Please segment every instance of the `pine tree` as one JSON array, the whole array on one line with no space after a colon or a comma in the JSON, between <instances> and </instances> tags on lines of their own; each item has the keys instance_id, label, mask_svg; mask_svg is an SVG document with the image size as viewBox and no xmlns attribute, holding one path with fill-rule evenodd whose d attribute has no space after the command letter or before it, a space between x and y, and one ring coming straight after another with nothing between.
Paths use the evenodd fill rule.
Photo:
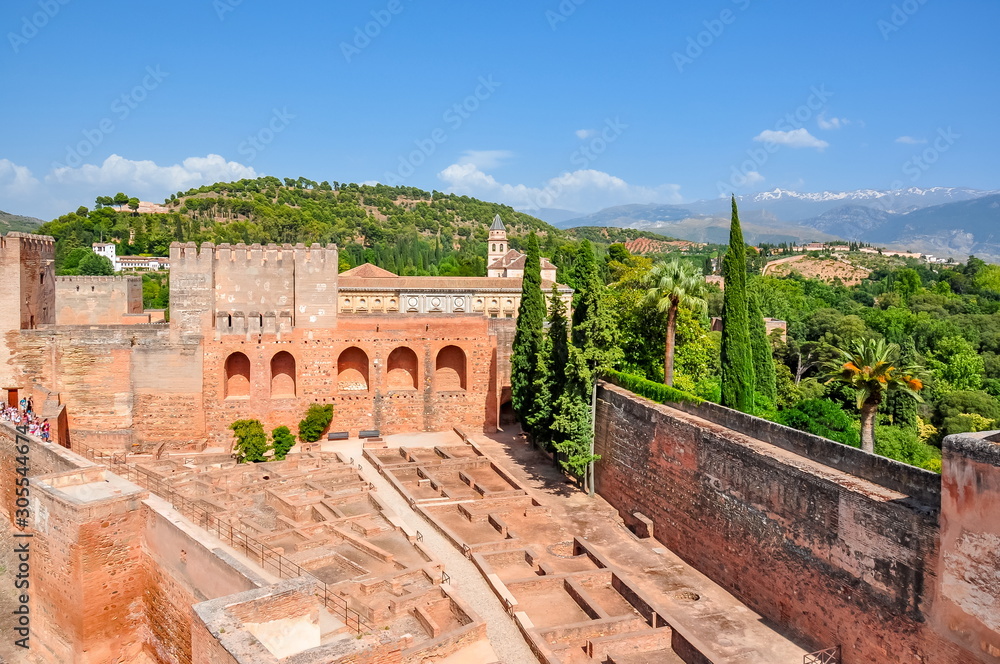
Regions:
<instances>
[{"instance_id":1,"label":"pine tree","mask_svg":"<svg viewBox=\"0 0 1000 664\"><path fill-rule=\"evenodd\" d=\"M754 390L753 356L749 328L749 307L747 293L746 249L739 220L736 200L732 198L732 217L729 248L722 261L722 270L725 281L723 308L723 325L721 355L721 399L722 405L744 412L752 412L754 400L753 394Z\"/></svg>"},{"instance_id":2,"label":"pine tree","mask_svg":"<svg viewBox=\"0 0 1000 664\"><path fill-rule=\"evenodd\" d=\"M578 285L578 289L574 297L574 303L572 335L573 345L582 351L589 368L593 371L605 368L611 368L622 355L622 350L618 347L616 328L605 295L606 287L603 281L589 241L582 240L574 262L574 277Z\"/></svg>"},{"instance_id":3,"label":"pine tree","mask_svg":"<svg viewBox=\"0 0 1000 664\"><path fill-rule=\"evenodd\" d=\"M539 250L537 236L532 232L528 238L521 299L515 335L512 346L511 365L511 384L512 406L522 422L526 422L535 407L535 391L538 369L538 355L543 335L543 323L545 316L545 303L541 288L541 280Z\"/></svg>"},{"instance_id":4,"label":"pine tree","mask_svg":"<svg viewBox=\"0 0 1000 664\"><path fill-rule=\"evenodd\" d=\"M565 372L565 389L554 405L552 429L554 433L554 447L561 456L560 463L565 471L578 478L585 479L589 464L599 458L591 454L592 433L591 428L591 403L592 377L583 353L574 347L570 347L569 358Z\"/></svg>"},{"instance_id":5,"label":"pine tree","mask_svg":"<svg viewBox=\"0 0 1000 664\"><path fill-rule=\"evenodd\" d=\"M777 379L772 347L768 337L761 307L760 286L759 280L753 280L748 287L749 305L748 310L753 361L755 404L755 411L759 414L775 409L777 397Z\"/></svg>"}]
</instances>

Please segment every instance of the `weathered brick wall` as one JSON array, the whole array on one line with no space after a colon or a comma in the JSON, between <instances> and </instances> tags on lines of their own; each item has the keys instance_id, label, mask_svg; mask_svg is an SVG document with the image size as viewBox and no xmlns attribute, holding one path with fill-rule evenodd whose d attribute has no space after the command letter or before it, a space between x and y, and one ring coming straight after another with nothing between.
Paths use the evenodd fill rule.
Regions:
<instances>
[{"instance_id":1,"label":"weathered brick wall","mask_svg":"<svg viewBox=\"0 0 1000 664\"><path fill-rule=\"evenodd\" d=\"M1000 432L961 434L945 438L943 467L942 526L939 566L941 570L931 623L950 640L977 654L984 663L1000 664Z\"/></svg>"},{"instance_id":2,"label":"weathered brick wall","mask_svg":"<svg viewBox=\"0 0 1000 664\"><path fill-rule=\"evenodd\" d=\"M56 317L54 322L58 325L115 325L121 323L124 316L143 313L141 277L133 276L56 276L55 289Z\"/></svg>"},{"instance_id":3,"label":"weathered brick wall","mask_svg":"<svg viewBox=\"0 0 1000 664\"><path fill-rule=\"evenodd\" d=\"M297 330L280 336L228 337L205 342L204 379L205 408L208 430L219 443L228 444L232 438L227 426L237 419L260 418L268 429L287 424L293 431L311 403L332 403L335 408L331 431L377 429L385 433L449 429L456 426L479 430L495 428L494 337L489 336L485 318L471 316L451 319L414 318L341 320L335 330ZM397 348L410 348L417 356L416 389L389 390L389 355ZM438 353L452 345L465 353L465 390L438 390L446 374L437 372ZM295 397L271 397L272 359L280 352L289 352L295 359ZM227 396L226 362L233 353L243 353L250 361L249 395ZM353 347L367 354L367 390L352 389L359 373L341 374L341 353ZM450 380L444 387L455 387Z\"/></svg>"},{"instance_id":4,"label":"weathered brick wall","mask_svg":"<svg viewBox=\"0 0 1000 664\"><path fill-rule=\"evenodd\" d=\"M13 331L33 328L55 323L54 274L53 264L54 254L54 239L48 236L12 232L0 238L0 283L4 285L5 295L0 300L0 344L0 387L27 387L24 383L18 382L19 376L14 368L10 366L11 351L10 344L16 341L17 336Z\"/></svg>"},{"instance_id":5,"label":"weathered brick wall","mask_svg":"<svg viewBox=\"0 0 1000 664\"><path fill-rule=\"evenodd\" d=\"M644 400L610 385L599 389L596 450L602 457L597 464L597 490L629 521L637 510L653 521L657 539L764 616L795 631L816 648L842 644L845 664L880 662L932 662L946 664L980 661L939 637L925 622L931 599L926 591L937 583L938 526L936 509L916 499L861 481L845 473L682 412Z\"/></svg>"}]
</instances>

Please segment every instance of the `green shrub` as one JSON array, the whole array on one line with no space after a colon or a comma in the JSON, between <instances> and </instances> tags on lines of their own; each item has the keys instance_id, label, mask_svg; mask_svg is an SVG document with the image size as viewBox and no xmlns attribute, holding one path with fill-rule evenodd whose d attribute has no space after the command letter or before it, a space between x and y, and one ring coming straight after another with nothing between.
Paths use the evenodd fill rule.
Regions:
<instances>
[{"instance_id":1,"label":"green shrub","mask_svg":"<svg viewBox=\"0 0 1000 664\"><path fill-rule=\"evenodd\" d=\"M291 433L290 429L286 426L280 426L272 431L272 435L274 454L274 460L284 460L288 453L295 443L295 438Z\"/></svg>"},{"instance_id":2,"label":"green shrub","mask_svg":"<svg viewBox=\"0 0 1000 664\"><path fill-rule=\"evenodd\" d=\"M260 420L240 420L231 424L229 428L233 431L236 439L233 453L239 463L257 463L265 461L265 454L270 448Z\"/></svg>"},{"instance_id":3,"label":"green shrub","mask_svg":"<svg viewBox=\"0 0 1000 664\"><path fill-rule=\"evenodd\" d=\"M604 370L601 375L608 381L622 388L661 404L678 403L701 403L703 399L693 396L675 388L648 380L644 378L611 370Z\"/></svg>"},{"instance_id":4,"label":"green shrub","mask_svg":"<svg viewBox=\"0 0 1000 664\"><path fill-rule=\"evenodd\" d=\"M888 426L876 426L875 447L875 452L880 455L914 466L941 473L940 451L933 446L921 441L915 431L898 427Z\"/></svg>"},{"instance_id":5,"label":"green shrub","mask_svg":"<svg viewBox=\"0 0 1000 664\"><path fill-rule=\"evenodd\" d=\"M300 421L298 428L298 434L300 439L304 442L315 442L319 440L323 433L331 423L333 415L333 404L322 405L318 404L311 404L304 419Z\"/></svg>"},{"instance_id":6,"label":"green shrub","mask_svg":"<svg viewBox=\"0 0 1000 664\"><path fill-rule=\"evenodd\" d=\"M816 435L853 447L860 447L860 436L858 424L840 405L826 399L809 399L800 402L793 408L779 412L775 418L776 422L795 429Z\"/></svg>"}]
</instances>

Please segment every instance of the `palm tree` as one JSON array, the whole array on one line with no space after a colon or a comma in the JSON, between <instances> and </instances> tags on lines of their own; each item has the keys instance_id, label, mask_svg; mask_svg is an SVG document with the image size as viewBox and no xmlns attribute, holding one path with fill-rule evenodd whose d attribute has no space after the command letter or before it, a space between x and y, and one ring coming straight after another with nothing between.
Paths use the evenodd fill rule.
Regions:
<instances>
[{"instance_id":1,"label":"palm tree","mask_svg":"<svg viewBox=\"0 0 1000 664\"><path fill-rule=\"evenodd\" d=\"M829 365L827 383L838 382L848 385L854 389L861 416L861 432L862 450L874 453L875 423L878 408L888 392L899 390L922 402L918 393L923 387L922 381L914 375L919 371L914 367L897 367L892 363L899 357L899 345L887 344L884 339L863 339L856 342L849 351L837 349L841 356L841 362Z\"/></svg>"},{"instance_id":2,"label":"palm tree","mask_svg":"<svg viewBox=\"0 0 1000 664\"><path fill-rule=\"evenodd\" d=\"M673 373L677 310L681 306L702 309L707 305L701 296L705 288L705 281L699 270L689 262L675 258L665 262L661 261L652 267L645 280L648 287L646 297L647 301L655 305L658 310L667 314L664 374L664 383L673 386Z\"/></svg>"}]
</instances>

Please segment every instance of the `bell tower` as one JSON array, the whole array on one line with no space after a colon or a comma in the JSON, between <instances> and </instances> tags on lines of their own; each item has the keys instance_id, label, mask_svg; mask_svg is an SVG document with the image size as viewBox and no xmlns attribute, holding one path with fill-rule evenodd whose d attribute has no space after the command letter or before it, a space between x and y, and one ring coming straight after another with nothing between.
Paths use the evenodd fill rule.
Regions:
<instances>
[{"instance_id":1,"label":"bell tower","mask_svg":"<svg viewBox=\"0 0 1000 664\"><path fill-rule=\"evenodd\" d=\"M489 237L489 245L487 267L491 266L506 254L508 250L507 232L499 214L497 214L490 228Z\"/></svg>"}]
</instances>

